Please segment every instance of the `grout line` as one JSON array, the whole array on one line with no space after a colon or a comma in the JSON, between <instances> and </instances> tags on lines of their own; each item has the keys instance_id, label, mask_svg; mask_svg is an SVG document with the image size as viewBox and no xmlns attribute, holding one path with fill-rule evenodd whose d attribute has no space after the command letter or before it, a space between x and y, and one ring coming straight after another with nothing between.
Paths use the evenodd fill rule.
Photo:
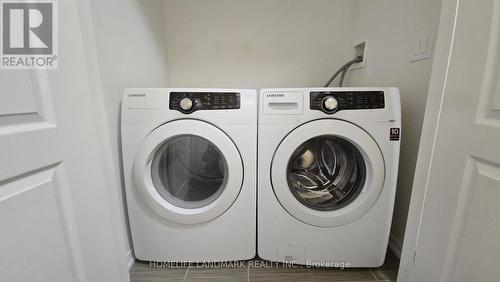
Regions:
<instances>
[{"instance_id":1,"label":"grout line","mask_svg":"<svg viewBox=\"0 0 500 282\"><path fill-rule=\"evenodd\" d=\"M188 265L188 269L187 267L186 271L183 281L184 282L186 281L188 272L190 267L190 265Z\"/></svg>"},{"instance_id":2,"label":"grout line","mask_svg":"<svg viewBox=\"0 0 500 282\"><path fill-rule=\"evenodd\" d=\"M314 281L314 277L313 279L312 273L310 269L311 268L306 269L308 270L309 275L311 279L311 281L315 282Z\"/></svg>"},{"instance_id":3,"label":"grout line","mask_svg":"<svg viewBox=\"0 0 500 282\"><path fill-rule=\"evenodd\" d=\"M370 272L375 280L375 281L379 281L377 277L373 271L372 269L369 269Z\"/></svg>"}]
</instances>

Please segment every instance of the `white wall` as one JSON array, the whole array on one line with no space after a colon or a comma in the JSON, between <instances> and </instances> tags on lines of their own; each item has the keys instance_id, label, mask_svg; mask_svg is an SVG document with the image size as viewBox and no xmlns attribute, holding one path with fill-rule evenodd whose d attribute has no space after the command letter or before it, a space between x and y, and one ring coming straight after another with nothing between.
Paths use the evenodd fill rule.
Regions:
<instances>
[{"instance_id":1,"label":"white wall","mask_svg":"<svg viewBox=\"0 0 500 282\"><path fill-rule=\"evenodd\" d=\"M120 116L120 106L124 87L167 87L166 50L163 16L163 0L111 0L105 1L91 0L93 23L97 49L101 81L107 110L111 137L113 144L113 152L115 168L114 172L122 187L113 187L109 189L118 189L119 196L124 200L120 203L123 225L128 226L125 203L121 167ZM123 248L124 256L130 256L130 241ZM128 235L128 230L122 231Z\"/></svg>"},{"instance_id":2,"label":"white wall","mask_svg":"<svg viewBox=\"0 0 500 282\"><path fill-rule=\"evenodd\" d=\"M303 1L299 0L273 0L259 1L237 0L165 0L165 24L170 87L246 87L253 88L278 87L322 86L330 76L351 54L351 38L354 1L330 0Z\"/></svg>"},{"instance_id":3,"label":"white wall","mask_svg":"<svg viewBox=\"0 0 500 282\"><path fill-rule=\"evenodd\" d=\"M359 39L368 38L368 48L367 63L365 68L352 70L346 78L347 85L366 86L395 86L400 88L402 107L402 134L400 164L398 184L391 237L393 246L400 251L404 235L415 166L431 71L432 63L431 59L410 63L410 56L412 43L417 34L430 33L436 36L439 20L441 1L435 0L356 0L355 11L355 16L353 20L353 39Z\"/></svg>"}]
</instances>

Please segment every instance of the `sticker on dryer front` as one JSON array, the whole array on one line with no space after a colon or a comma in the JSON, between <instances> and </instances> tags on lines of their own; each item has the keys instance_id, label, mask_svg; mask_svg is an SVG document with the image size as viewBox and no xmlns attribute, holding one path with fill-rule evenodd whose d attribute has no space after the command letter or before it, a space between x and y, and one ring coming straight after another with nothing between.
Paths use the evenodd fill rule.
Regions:
<instances>
[{"instance_id":1,"label":"sticker on dryer front","mask_svg":"<svg viewBox=\"0 0 500 282\"><path fill-rule=\"evenodd\" d=\"M390 140L393 141L399 141L400 139L400 128L390 128Z\"/></svg>"}]
</instances>

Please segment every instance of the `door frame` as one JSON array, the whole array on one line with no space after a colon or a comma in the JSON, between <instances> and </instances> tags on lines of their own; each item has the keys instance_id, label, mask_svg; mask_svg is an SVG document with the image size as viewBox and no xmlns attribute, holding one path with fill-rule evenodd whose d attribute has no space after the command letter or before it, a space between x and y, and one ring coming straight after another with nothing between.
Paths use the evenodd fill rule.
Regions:
<instances>
[{"instance_id":1,"label":"door frame","mask_svg":"<svg viewBox=\"0 0 500 282\"><path fill-rule=\"evenodd\" d=\"M115 166L120 165L113 162L112 143L106 109L98 61L98 56L91 11L91 5L89 0L77 1L78 8L85 54L85 60L87 63L87 70L92 104L94 109L95 125L99 136L97 136L103 169L109 173L105 173L105 180L108 187L107 191L108 210L113 224L112 228L116 239L113 242L116 252L117 262L122 269L123 267L121 281L130 281L128 271L132 266L135 261L132 252L128 237L129 229L122 220L121 212L123 211L120 204L124 200L120 196L118 189L122 189L120 180L121 176L116 173L121 170Z\"/></svg>"},{"instance_id":2,"label":"door frame","mask_svg":"<svg viewBox=\"0 0 500 282\"><path fill-rule=\"evenodd\" d=\"M436 44L431 76L427 98L423 125L421 135L419 148L413 183L410 203L398 275L398 281L407 281L409 280L416 253L415 252L417 246L423 210L425 201L425 197L428 187L437 133L439 126L439 120L442 109L446 84L454 40L455 31L459 2L459 0L443 0L441 10L439 27Z\"/></svg>"}]
</instances>

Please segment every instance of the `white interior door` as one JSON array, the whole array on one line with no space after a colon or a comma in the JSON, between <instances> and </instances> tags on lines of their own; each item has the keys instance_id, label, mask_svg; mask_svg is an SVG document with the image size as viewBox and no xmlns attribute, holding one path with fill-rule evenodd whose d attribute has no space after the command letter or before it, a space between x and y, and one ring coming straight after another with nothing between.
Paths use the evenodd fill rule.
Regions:
<instances>
[{"instance_id":1,"label":"white interior door","mask_svg":"<svg viewBox=\"0 0 500 282\"><path fill-rule=\"evenodd\" d=\"M443 7L457 6L454 36L445 83L432 156L426 185L423 198L423 205L414 254L406 251L406 256L412 256L414 260L409 263L408 271L400 272L400 280L409 281L498 281L500 274L500 87L500 0L461 0L452 5L444 5ZM422 187L414 185L414 195L418 195ZM418 225L418 220L410 218L409 224ZM415 183L426 183L416 178ZM414 235L407 234L406 239ZM404 257L401 263L406 263ZM412 230L410 225L407 230Z\"/></svg>"},{"instance_id":2,"label":"white interior door","mask_svg":"<svg viewBox=\"0 0 500 282\"><path fill-rule=\"evenodd\" d=\"M118 257L109 206L108 189L115 189L106 185L106 174L111 173L103 169L103 160L88 75L82 30L79 20L79 13L76 1L58 1L60 14L59 23L59 70L38 71L0 70L0 281L128 281L127 270Z\"/></svg>"}]
</instances>

